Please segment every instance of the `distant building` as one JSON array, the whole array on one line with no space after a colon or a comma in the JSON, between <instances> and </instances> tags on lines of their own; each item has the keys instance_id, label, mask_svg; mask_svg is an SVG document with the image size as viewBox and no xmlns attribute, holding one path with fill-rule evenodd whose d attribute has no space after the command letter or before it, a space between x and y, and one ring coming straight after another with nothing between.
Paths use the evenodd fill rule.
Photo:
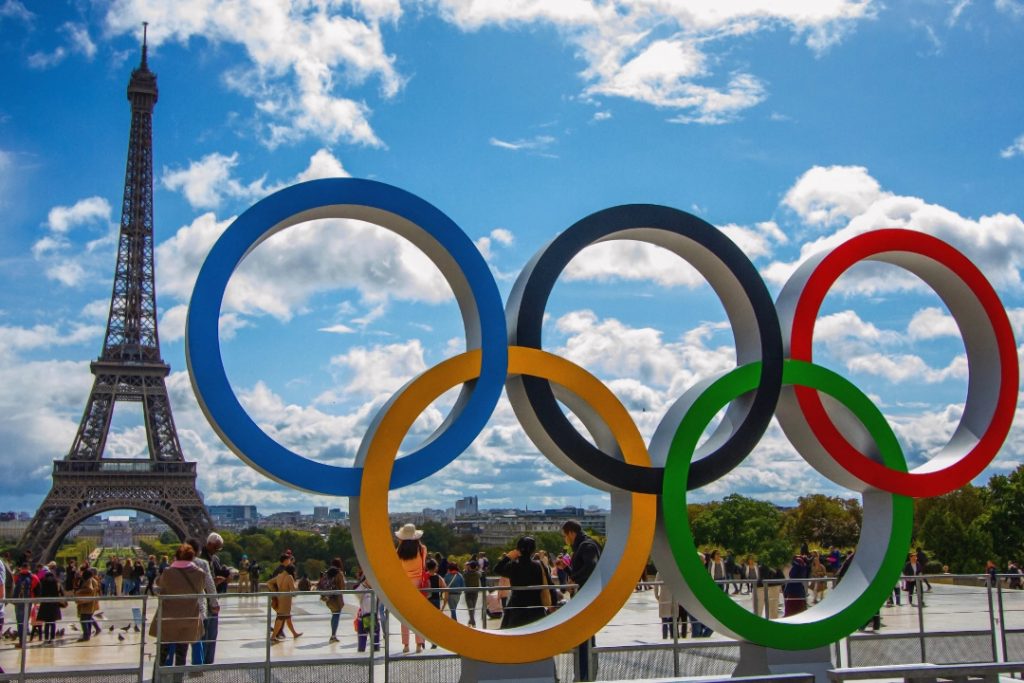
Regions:
<instances>
[{"instance_id":1,"label":"distant building","mask_svg":"<svg viewBox=\"0 0 1024 683\"><path fill-rule=\"evenodd\" d=\"M134 540L131 525L128 517L112 516L107 519L103 533L101 545L105 547L120 548L131 548L134 544Z\"/></svg>"},{"instance_id":2,"label":"distant building","mask_svg":"<svg viewBox=\"0 0 1024 683\"><path fill-rule=\"evenodd\" d=\"M329 517L329 508L326 506L314 506L313 511L313 521L326 521Z\"/></svg>"},{"instance_id":3,"label":"distant building","mask_svg":"<svg viewBox=\"0 0 1024 683\"><path fill-rule=\"evenodd\" d=\"M520 536L544 532L560 533L562 525L567 519L576 519L584 528L602 536L606 535L608 513L604 511L585 511L579 508L569 507L565 508L546 510L542 512L517 510L506 511L457 519L453 526L458 533L470 533L476 535L482 547L511 547Z\"/></svg>"},{"instance_id":4,"label":"distant building","mask_svg":"<svg viewBox=\"0 0 1024 683\"><path fill-rule=\"evenodd\" d=\"M478 504L478 498L475 496L467 496L467 497L457 500L455 504L455 516L458 517L474 516L479 513Z\"/></svg>"},{"instance_id":5,"label":"distant building","mask_svg":"<svg viewBox=\"0 0 1024 683\"><path fill-rule=\"evenodd\" d=\"M343 511L339 508L331 508L328 513L328 520L344 520L348 518L347 512Z\"/></svg>"},{"instance_id":6,"label":"distant building","mask_svg":"<svg viewBox=\"0 0 1024 683\"><path fill-rule=\"evenodd\" d=\"M0 540L11 541L19 541L28 527L30 522L26 520L18 520L12 514L12 518L0 520Z\"/></svg>"},{"instance_id":7,"label":"distant building","mask_svg":"<svg viewBox=\"0 0 1024 683\"><path fill-rule=\"evenodd\" d=\"M226 526L250 524L255 524L259 518L256 506L248 505L209 505L208 509L215 524L222 526Z\"/></svg>"}]
</instances>

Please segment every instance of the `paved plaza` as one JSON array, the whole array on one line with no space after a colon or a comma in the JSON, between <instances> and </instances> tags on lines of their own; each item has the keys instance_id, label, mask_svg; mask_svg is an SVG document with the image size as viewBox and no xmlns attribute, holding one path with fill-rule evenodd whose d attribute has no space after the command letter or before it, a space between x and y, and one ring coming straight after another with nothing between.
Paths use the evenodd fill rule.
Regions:
<instances>
[{"instance_id":1,"label":"paved plaza","mask_svg":"<svg viewBox=\"0 0 1024 683\"><path fill-rule=\"evenodd\" d=\"M154 638L147 636L145 645L140 651L140 632L134 631L133 608L139 610L142 602L136 599L103 600L102 634L87 642L78 642L77 621L66 619L58 625L65 633L54 645L31 642L24 653L28 672L80 668L138 667L142 661L148 672L153 666ZM882 608L882 633L918 632L920 619L926 632L957 631L982 631L990 629L989 591L983 587L951 585L933 581L933 590L925 594L926 606L921 612L908 604L904 593L902 605ZM273 661L366 657L367 653L358 653L353 625L355 596L347 596L338 643L329 643L329 612L315 593L295 599L294 621L302 636L268 646ZM223 601L217 650L217 662L259 662L267 658L267 597L230 595ZM663 643L657 602L653 590L637 591L611 622L596 637L600 647ZM1005 628L1024 629L1024 591L1001 591ZM0 641L0 664L7 672L18 671L22 653L11 640ZM389 638L390 655L396 657L416 657L414 653L403 655L397 624L392 620ZM751 597L736 594L733 598L750 609ZM7 627L13 626L14 609L8 605ZM998 593L992 592L997 620L999 616ZM466 622L465 608L459 611L459 621ZM496 628L499 622L489 619L487 628ZM442 649L429 649L427 653L445 653ZM73 607L64 610L65 616L73 614ZM710 640L723 640L717 633Z\"/></svg>"}]
</instances>

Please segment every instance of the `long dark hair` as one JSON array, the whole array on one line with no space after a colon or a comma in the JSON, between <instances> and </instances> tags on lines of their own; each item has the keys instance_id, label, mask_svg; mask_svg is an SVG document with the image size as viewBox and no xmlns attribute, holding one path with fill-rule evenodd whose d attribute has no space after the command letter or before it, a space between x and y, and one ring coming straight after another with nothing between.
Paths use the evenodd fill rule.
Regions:
<instances>
[{"instance_id":1,"label":"long dark hair","mask_svg":"<svg viewBox=\"0 0 1024 683\"><path fill-rule=\"evenodd\" d=\"M523 536L517 541L516 548L520 554L520 559L528 561L531 560L536 548L536 542L534 538L530 536Z\"/></svg>"},{"instance_id":2,"label":"long dark hair","mask_svg":"<svg viewBox=\"0 0 1024 683\"><path fill-rule=\"evenodd\" d=\"M408 539L400 541L397 547L397 553L399 558L405 560L414 559L418 557L420 552L421 542L417 539Z\"/></svg>"}]
</instances>

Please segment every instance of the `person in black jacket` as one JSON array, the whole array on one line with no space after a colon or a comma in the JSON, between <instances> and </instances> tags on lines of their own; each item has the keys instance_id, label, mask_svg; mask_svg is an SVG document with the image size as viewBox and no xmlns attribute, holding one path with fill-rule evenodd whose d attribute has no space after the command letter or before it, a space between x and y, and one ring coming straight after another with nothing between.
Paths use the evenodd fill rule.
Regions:
<instances>
[{"instance_id":1,"label":"person in black jacket","mask_svg":"<svg viewBox=\"0 0 1024 683\"><path fill-rule=\"evenodd\" d=\"M793 558L788 577L791 580L783 585L784 603L784 616L789 616L803 612L806 608L807 585L802 579L810 578L810 570L804 556L798 555Z\"/></svg>"},{"instance_id":2,"label":"person in black jacket","mask_svg":"<svg viewBox=\"0 0 1024 683\"><path fill-rule=\"evenodd\" d=\"M542 585L549 582L544 581L544 570L540 563L532 559L536 546L535 540L529 536L524 536L517 541L516 548L503 555L495 566L492 573L508 578L513 589L507 604L502 614L501 629L512 628L531 623L543 617L546 611L542 601L542 589L525 590L516 588Z\"/></svg>"},{"instance_id":3,"label":"person in black jacket","mask_svg":"<svg viewBox=\"0 0 1024 683\"><path fill-rule=\"evenodd\" d=\"M569 571L571 579L581 589L596 567L601 554L601 550L597 543L584 532L580 524L575 520L568 520L562 526L562 532L566 543L570 545L572 550L572 556Z\"/></svg>"}]
</instances>

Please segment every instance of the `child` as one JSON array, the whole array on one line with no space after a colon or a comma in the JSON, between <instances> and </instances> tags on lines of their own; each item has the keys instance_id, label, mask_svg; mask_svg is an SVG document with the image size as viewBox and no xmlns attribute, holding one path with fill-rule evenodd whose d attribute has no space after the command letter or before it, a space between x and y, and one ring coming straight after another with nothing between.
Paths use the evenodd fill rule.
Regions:
<instances>
[{"instance_id":1,"label":"child","mask_svg":"<svg viewBox=\"0 0 1024 683\"><path fill-rule=\"evenodd\" d=\"M383 609L379 600L375 600L369 583L361 571L357 574L358 582L355 589L368 591L360 595L359 606L356 618L357 648L360 653L365 651L372 624L373 635L373 647L376 651L380 646L381 622L383 618ZM377 614L373 615L373 607L376 602Z\"/></svg>"},{"instance_id":2,"label":"child","mask_svg":"<svg viewBox=\"0 0 1024 683\"><path fill-rule=\"evenodd\" d=\"M441 604L441 593L440 588L445 585L444 580L437 574L438 564L433 558L426 560L425 565L429 581L430 589L427 595L427 600L438 609L442 609ZM437 649L436 643L431 643L431 649Z\"/></svg>"}]
</instances>

